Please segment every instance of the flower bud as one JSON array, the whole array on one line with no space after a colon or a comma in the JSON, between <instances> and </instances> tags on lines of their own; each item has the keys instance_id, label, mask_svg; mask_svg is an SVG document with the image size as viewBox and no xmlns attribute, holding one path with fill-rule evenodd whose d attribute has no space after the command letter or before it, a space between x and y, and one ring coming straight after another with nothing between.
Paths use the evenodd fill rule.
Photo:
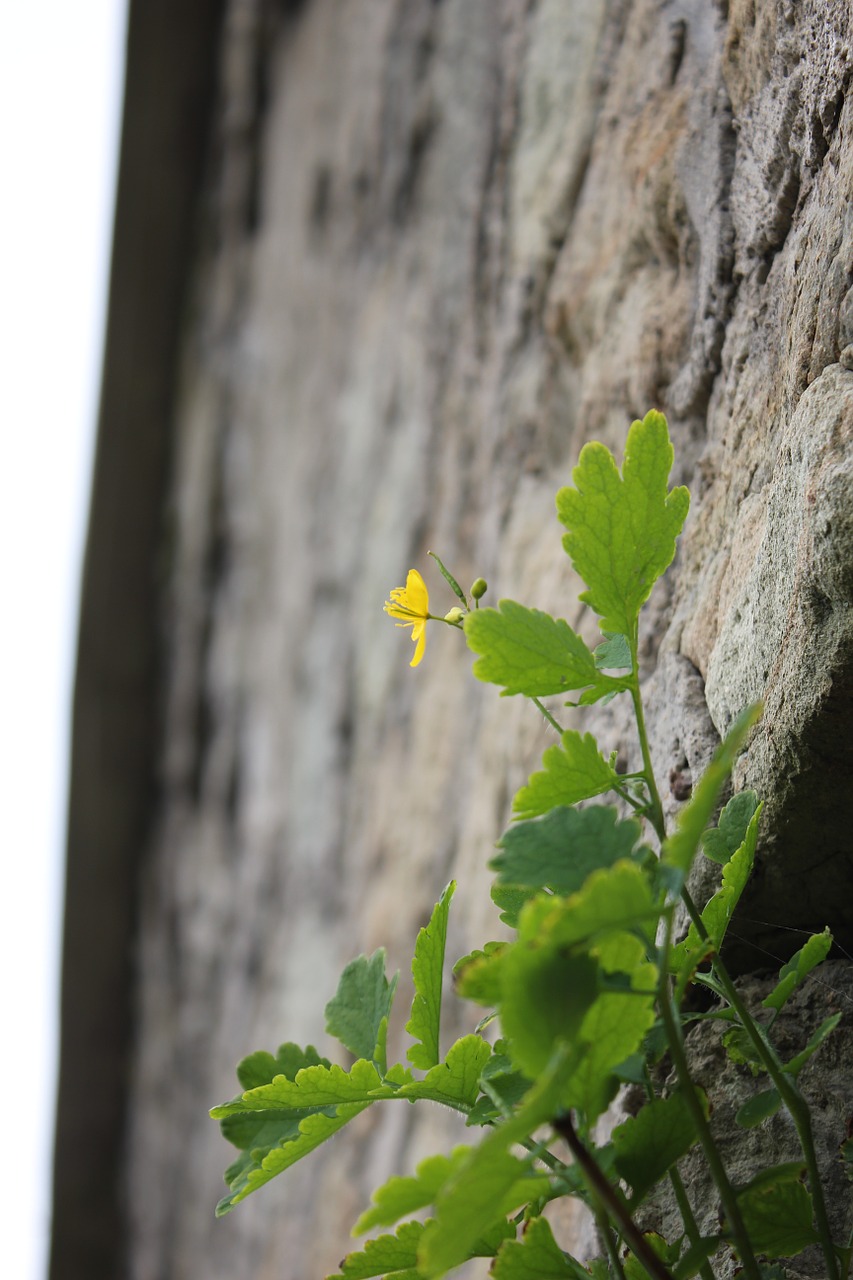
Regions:
<instances>
[{"instance_id":1,"label":"flower bud","mask_svg":"<svg viewBox=\"0 0 853 1280\"><path fill-rule=\"evenodd\" d=\"M487 590L487 583L482 577L478 577L471 587L470 592L471 595L474 600L479 600L483 597Z\"/></svg>"},{"instance_id":2,"label":"flower bud","mask_svg":"<svg viewBox=\"0 0 853 1280\"><path fill-rule=\"evenodd\" d=\"M457 625L464 615L464 611L458 607L453 607L444 617L445 622Z\"/></svg>"}]
</instances>

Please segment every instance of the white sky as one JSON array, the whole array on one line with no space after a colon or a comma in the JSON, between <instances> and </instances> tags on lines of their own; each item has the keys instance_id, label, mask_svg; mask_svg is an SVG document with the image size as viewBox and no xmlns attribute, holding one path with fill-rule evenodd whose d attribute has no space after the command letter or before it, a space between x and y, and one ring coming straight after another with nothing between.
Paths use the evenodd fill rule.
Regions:
<instances>
[{"instance_id":1,"label":"white sky","mask_svg":"<svg viewBox=\"0 0 853 1280\"><path fill-rule=\"evenodd\" d=\"M124 63L125 0L43 0L38 4L0 0L0 152L4 193L0 205L0 548L3 563L0 626L0 789L4 839L0 901L0 972L4 973L0 1092L11 1115L4 1158L6 1172L0 1206L0 1273L11 1280L41 1280L46 1271L57 1038L58 978L70 701L76 638L78 593L99 385ZM8 1145L19 1098L22 1118L14 1150Z\"/></svg>"}]
</instances>

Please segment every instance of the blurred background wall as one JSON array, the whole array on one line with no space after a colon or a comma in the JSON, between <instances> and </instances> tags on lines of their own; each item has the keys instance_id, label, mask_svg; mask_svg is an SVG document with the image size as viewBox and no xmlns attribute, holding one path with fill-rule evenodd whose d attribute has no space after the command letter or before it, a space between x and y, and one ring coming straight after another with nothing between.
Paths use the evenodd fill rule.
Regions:
<instances>
[{"instance_id":1,"label":"blurred background wall","mask_svg":"<svg viewBox=\"0 0 853 1280\"><path fill-rule=\"evenodd\" d=\"M735 713L759 696L768 710L735 779L768 798L758 869L736 925L735 967L761 968L828 922L846 947L853 941L850 762L853 554L850 439L853 422L852 17L844 0L219 0L131 3L126 98L99 440L84 584L75 707L51 1280L320 1276L335 1268L372 1186L453 1137L451 1120L389 1107L214 1224L228 1150L206 1110L236 1092L235 1061L287 1039L324 1046L323 1007L350 957L385 944L391 968L406 967L416 933L448 878L459 879L449 951L452 958L496 934L485 862L549 733L535 712L475 683L458 633L435 629L420 668L380 606L416 565L442 613L454 603L425 553L435 549L465 586L479 574L501 595L561 613L588 635L552 504L585 439L599 438L620 453L628 423L652 406L667 412L676 448L676 481L690 484L694 504L675 567L647 609L643 645L655 757L674 814ZM629 761L636 748L617 703L583 721ZM471 1028L476 1011L449 1010L447 1032Z\"/></svg>"}]
</instances>

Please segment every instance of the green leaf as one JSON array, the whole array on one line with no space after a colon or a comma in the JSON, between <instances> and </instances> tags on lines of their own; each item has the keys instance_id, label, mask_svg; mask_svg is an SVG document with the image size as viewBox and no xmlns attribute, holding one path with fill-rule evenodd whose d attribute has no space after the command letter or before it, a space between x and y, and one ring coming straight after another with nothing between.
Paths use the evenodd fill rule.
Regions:
<instances>
[{"instance_id":1,"label":"green leaf","mask_svg":"<svg viewBox=\"0 0 853 1280\"><path fill-rule=\"evenodd\" d=\"M524 1098L531 1086L531 1080L513 1067L512 1061L506 1054L495 1051L483 1068L480 1079L480 1086L484 1092L466 1119L467 1126L491 1123L507 1114Z\"/></svg>"},{"instance_id":2,"label":"green leaf","mask_svg":"<svg viewBox=\"0 0 853 1280\"><path fill-rule=\"evenodd\" d=\"M747 734L760 716L761 706L753 706L746 709L736 720L726 738L717 749L712 760L679 816L678 826L663 846L662 861L664 867L673 871L680 887L686 878L694 859L704 832L714 810L719 794L727 779Z\"/></svg>"},{"instance_id":3,"label":"green leaf","mask_svg":"<svg viewBox=\"0 0 853 1280\"><path fill-rule=\"evenodd\" d=\"M348 1254L340 1264L341 1270L326 1280L368 1280L373 1277L387 1277L396 1280L420 1280L417 1268L417 1249L426 1224L419 1222L402 1223L394 1235L383 1235L367 1242L363 1249Z\"/></svg>"},{"instance_id":4,"label":"green leaf","mask_svg":"<svg viewBox=\"0 0 853 1280\"><path fill-rule=\"evenodd\" d=\"M525 787L521 788L514 798L513 809L518 818L531 818L546 814L556 806L569 806L612 789L619 783L619 777L604 758L593 735L570 730L562 734L561 742L546 749L542 759L543 769L533 774Z\"/></svg>"},{"instance_id":5,"label":"green leaf","mask_svg":"<svg viewBox=\"0 0 853 1280\"><path fill-rule=\"evenodd\" d=\"M747 1066L755 1077L765 1070L764 1062L748 1033L743 1026L737 1025L728 1029L722 1036L722 1043L730 1060L737 1065ZM760 1025L756 1024L759 1034L763 1034Z\"/></svg>"},{"instance_id":6,"label":"green leaf","mask_svg":"<svg viewBox=\"0 0 853 1280\"><path fill-rule=\"evenodd\" d=\"M819 1242L819 1237L813 1226L813 1208L811 1198L801 1179L805 1173L805 1166L798 1163L789 1163L772 1167L763 1171L738 1193L737 1198L746 1230L756 1253L766 1254L772 1257L793 1257L810 1245Z\"/></svg>"},{"instance_id":7,"label":"green leaf","mask_svg":"<svg viewBox=\"0 0 853 1280\"><path fill-rule=\"evenodd\" d=\"M789 1074L796 1077L817 1049L835 1028L843 1015L840 1011L824 1020L810 1038L805 1048L785 1065L784 1070Z\"/></svg>"},{"instance_id":8,"label":"green leaf","mask_svg":"<svg viewBox=\"0 0 853 1280\"><path fill-rule=\"evenodd\" d=\"M740 1107L735 1117L736 1123L741 1127L747 1129L755 1127L777 1112L781 1105L781 1097L774 1086L761 1092L749 1099Z\"/></svg>"},{"instance_id":9,"label":"green leaf","mask_svg":"<svg viewBox=\"0 0 853 1280\"><path fill-rule=\"evenodd\" d=\"M652 1101L643 1106L636 1116L625 1121L614 1130L611 1139L615 1152L615 1161L618 1174L632 1187L632 1209L647 1193L693 1145L697 1139L695 1124L682 1094L674 1093L669 1097Z\"/></svg>"},{"instance_id":10,"label":"green leaf","mask_svg":"<svg viewBox=\"0 0 853 1280\"><path fill-rule=\"evenodd\" d=\"M686 937L672 949L670 958L673 969L680 969L688 954L698 950L705 953L709 944L715 952L719 951L735 909L749 878L753 866L762 806L758 805L749 821L743 840L723 869L721 888L713 895L702 912L701 917L708 938L707 942L700 937L695 925L691 924Z\"/></svg>"},{"instance_id":11,"label":"green leaf","mask_svg":"<svg viewBox=\"0 0 853 1280\"><path fill-rule=\"evenodd\" d=\"M597 646L594 652L595 663L599 670L625 670L632 671L633 666L629 640L627 636L614 633L605 633L605 641Z\"/></svg>"},{"instance_id":12,"label":"green leaf","mask_svg":"<svg viewBox=\"0 0 853 1280\"><path fill-rule=\"evenodd\" d=\"M561 488L556 497L558 517L568 530L562 543L588 589L579 597L601 616L601 631L632 636L641 605L648 599L654 584L674 559L676 539L683 526L689 507L689 493L681 486L667 493L668 478L674 456L664 415L651 410L642 421L635 421L629 429L621 477L612 454L604 445L594 442L585 444L573 473L574 488Z\"/></svg>"},{"instance_id":13,"label":"green leaf","mask_svg":"<svg viewBox=\"0 0 853 1280\"><path fill-rule=\"evenodd\" d=\"M283 1075L292 1080L301 1068L316 1065L329 1065L328 1060L320 1056L314 1046L310 1045L303 1050L295 1044L289 1042L280 1045L275 1056L265 1051L258 1051L241 1060L236 1069L238 1079L244 1092L270 1082L278 1075Z\"/></svg>"},{"instance_id":14,"label":"green leaf","mask_svg":"<svg viewBox=\"0 0 853 1280\"><path fill-rule=\"evenodd\" d=\"M497 872L500 881L537 889L548 887L557 893L570 894L580 889L590 873L631 856L641 834L640 823L633 819L619 822L618 811L613 807L599 805L580 810L566 807L553 808L541 818L516 823L506 832L498 844L502 851L488 865Z\"/></svg>"},{"instance_id":15,"label":"green leaf","mask_svg":"<svg viewBox=\"0 0 853 1280\"><path fill-rule=\"evenodd\" d=\"M589 1280L589 1273L577 1262L564 1253L555 1240L548 1220L538 1216L527 1222L521 1240L508 1240L500 1250L491 1272L495 1280Z\"/></svg>"},{"instance_id":16,"label":"green leaf","mask_svg":"<svg viewBox=\"0 0 853 1280\"><path fill-rule=\"evenodd\" d=\"M419 1261L424 1277L439 1277L469 1257L472 1243L500 1218L518 1206L548 1193L549 1180L526 1171L526 1165L511 1154L510 1148L523 1141L558 1111L561 1093L572 1056L567 1047L561 1047L512 1117L486 1134L455 1175L451 1177L438 1194L435 1223L422 1239Z\"/></svg>"},{"instance_id":17,"label":"green leaf","mask_svg":"<svg viewBox=\"0 0 853 1280\"><path fill-rule=\"evenodd\" d=\"M705 856L721 865L725 865L743 842L750 822L758 806L759 801L756 792L749 790L743 790L731 798L720 815L717 827L705 831L702 838L702 846Z\"/></svg>"},{"instance_id":18,"label":"green leaf","mask_svg":"<svg viewBox=\"0 0 853 1280\"><path fill-rule=\"evenodd\" d=\"M779 982L773 990L762 1002L763 1007L779 1011L799 983L827 957L832 944L832 936L826 928L822 933L812 935L805 944L779 971Z\"/></svg>"},{"instance_id":19,"label":"green leaf","mask_svg":"<svg viewBox=\"0 0 853 1280\"><path fill-rule=\"evenodd\" d=\"M405 1029L418 1041L407 1049L407 1058L413 1066L426 1070L439 1063L439 1041L443 972L449 907L456 885L452 880L442 894L432 913L429 924L419 932L412 962L412 969L415 991L410 1018Z\"/></svg>"},{"instance_id":20,"label":"green leaf","mask_svg":"<svg viewBox=\"0 0 853 1280\"><path fill-rule=\"evenodd\" d=\"M486 942L484 949L475 951L461 958L454 967L453 972L457 981L456 993L463 998L491 1008L495 1007L500 999L500 971L498 963L499 958L510 944L506 942Z\"/></svg>"},{"instance_id":21,"label":"green leaf","mask_svg":"<svg viewBox=\"0 0 853 1280\"><path fill-rule=\"evenodd\" d=\"M561 1044L571 1047L572 1061L566 1068L567 1084L561 1105L579 1107L590 1121L604 1109L619 1085L613 1071L639 1048L654 1019L656 969L643 961L659 915L645 875L634 863L623 861L588 876L582 890L568 898L536 897L521 912L518 941L493 962L499 970L501 1023L514 1063L534 1079Z\"/></svg>"},{"instance_id":22,"label":"green leaf","mask_svg":"<svg viewBox=\"0 0 853 1280\"><path fill-rule=\"evenodd\" d=\"M436 1155L426 1158L417 1165L414 1175L405 1177L395 1176L374 1191L371 1198L372 1206L361 1215L353 1228L353 1235L360 1235L378 1226L390 1226L407 1216L433 1204L439 1190L453 1173L460 1169L470 1154L471 1148L464 1146L456 1146L450 1155Z\"/></svg>"},{"instance_id":23,"label":"green leaf","mask_svg":"<svg viewBox=\"0 0 853 1280\"><path fill-rule=\"evenodd\" d=\"M500 601L498 609L486 608L470 613L465 617L464 628L469 647L480 656L472 669L478 679L503 686L503 696L517 694L539 697L591 688L595 699L623 688L624 682L601 674L596 666L594 657L583 641L565 621L555 619L548 614L505 599Z\"/></svg>"},{"instance_id":24,"label":"green leaf","mask_svg":"<svg viewBox=\"0 0 853 1280\"><path fill-rule=\"evenodd\" d=\"M505 1149L493 1151L485 1164L480 1156L485 1142L469 1153L468 1161L446 1181L436 1196L436 1217L422 1239L419 1261L425 1276L439 1276L471 1255L476 1241L510 1213L550 1192L550 1179L545 1175L533 1171L530 1160L522 1160ZM470 1177L471 1169L476 1166L476 1178Z\"/></svg>"},{"instance_id":25,"label":"green leaf","mask_svg":"<svg viewBox=\"0 0 853 1280\"><path fill-rule=\"evenodd\" d=\"M480 1075L491 1054L491 1046L478 1035L472 1034L457 1040L447 1053L446 1061L434 1067L420 1080L414 1080L400 1087L394 1096L411 1100L424 1099L441 1103L457 1109L466 1110L474 1105L478 1096Z\"/></svg>"},{"instance_id":26,"label":"green leaf","mask_svg":"<svg viewBox=\"0 0 853 1280\"><path fill-rule=\"evenodd\" d=\"M327 1032L338 1039L355 1057L375 1061L381 1071L385 1070L385 1038L387 1023L397 984L397 974L389 983L385 974L385 952L381 947L369 958L363 955L349 963L341 976L336 995L327 1003L325 1011Z\"/></svg>"},{"instance_id":27,"label":"green leaf","mask_svg":"<svg viewBox=\"0 0 853 1280\"><path fill-rule=\"evenodd\" d=\"M500 920L511 928L516 928L521 909L530 898L533 891L516 886L502 885L494 882L490 889L490 897L500 913Z\"/></svg>"},{"instance_id":28,"label":"green leaf","mask_svg":"<svg viewBox=\"0 0 853 1280\"><path fill-rule=\"evenodd\" d=\"M320 1113L308 1115L299 1121L297 1134L279 1146L268 1151L260 1160L241 1165L239 1173L230 1184L230 1194L223 1198L216 1207L216 1216L220 1217L231 1210L235 1205L279 1174L313 1151L367 1107L368 1103L339 1106L333 1116Z\"/></svg>"}]
</instances>

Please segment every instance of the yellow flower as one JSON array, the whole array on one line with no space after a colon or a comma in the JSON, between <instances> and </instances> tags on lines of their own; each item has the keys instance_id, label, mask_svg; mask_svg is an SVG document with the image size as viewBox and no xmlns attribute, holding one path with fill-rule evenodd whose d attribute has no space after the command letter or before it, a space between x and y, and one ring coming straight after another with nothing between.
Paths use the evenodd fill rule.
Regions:
<instances>
[{"instance_id":1,"label":"yellow flower","mask_svg":"<svg viewBox=\"0 0 853 1280\"><path fill-rule=\"evenodd\" d=\"M391 617L401 619L397 626L412 626L412 639L416 645L415 654L409 666L414 667L420 663L424 653L426 638L426 622L431 616L428 611L429 603L427 587L417 570L412 569L408 573L405 587L394 588L391 592L391 600L385 603L384 610Z\"/></svg>"}]
</instances>

